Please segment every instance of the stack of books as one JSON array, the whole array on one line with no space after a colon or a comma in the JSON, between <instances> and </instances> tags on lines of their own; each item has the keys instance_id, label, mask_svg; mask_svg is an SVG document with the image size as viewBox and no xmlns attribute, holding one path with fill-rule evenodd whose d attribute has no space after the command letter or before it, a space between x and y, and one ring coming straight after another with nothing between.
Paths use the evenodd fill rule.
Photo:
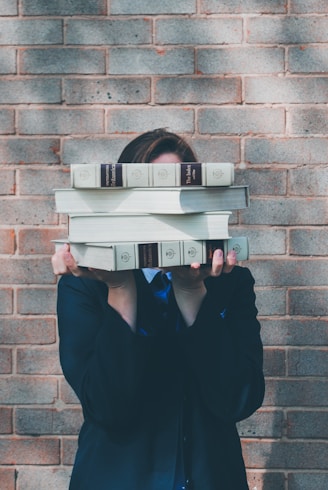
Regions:
<instances>
[{"instance_id":1,"label":"stack of books","mask_svg":"<svg viewBox=\"0 0 328 490\"><path fill-rule=\"evenodd\" d=\"M221 248L225 255L232 249L236 251L238 260L246 260L248 256L248 241L246 237L231 237L229 233L229 218L233 210L243 209L249 207L249 195L248 186L234 186L234 165L230 163L198 163L181 163L77 164L71 165L71 188L55 189L56 212L68 214L68 236L66 240L55 241L57 248L63 243L69 243L73 255L80 266L111 270L124 270L148 267L166 267L190 264L196 262L210 265L213 252L216 248Z\"/></svg>"}]
</instances>

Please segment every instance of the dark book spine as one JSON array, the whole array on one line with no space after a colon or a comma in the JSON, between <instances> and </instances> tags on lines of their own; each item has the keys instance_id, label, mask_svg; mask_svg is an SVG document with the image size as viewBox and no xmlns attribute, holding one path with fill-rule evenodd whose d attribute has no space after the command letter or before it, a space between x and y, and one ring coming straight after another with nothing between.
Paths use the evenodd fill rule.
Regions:
<instances>
[{"instance_id":1,"label":"dark book spine","mask_svg":"<svg viewBox=\"0 0 328 490\"><path fill-rule=\"evenodd\" d=\"M139 264L139 268L147 268L158 267L159 263L159 256L158 243L148 243L144 244L138 244L138 252Z\"/></svg>"},{"instance_id":2,"label":"dark book spine","mask_svg":"<svg viewBox=\"0 0 328 490\"><path fill-rule=\"evenodd\" d=\"M224 253L224 240L207 240L205 243L206 252L205 263L209 265L212 264L213 254L216 249L221 249Z\"/></svg>"},{"instance_id":3,"label":"dark book spine","mask_svg":"<svg viewBox=\"0 0 328 490\"><path fill-rule=\"evenodd\" d=\"M202 184L202 164L200 163L181 163L180 166L180 174L181 186L187 186L191 185L195 186L196 185L201 186Z\"/></svg>"},{"instance_id":4,"label":"dark book spine","mask_svg":"<svg viewBox=\"0 0 328 490\"><path fill-rule=\"evenodd\" d=\"M101 164L101 187L123 187L123 171L122 164L118 163L116 164Z\"/></svg>"}]
</instances>

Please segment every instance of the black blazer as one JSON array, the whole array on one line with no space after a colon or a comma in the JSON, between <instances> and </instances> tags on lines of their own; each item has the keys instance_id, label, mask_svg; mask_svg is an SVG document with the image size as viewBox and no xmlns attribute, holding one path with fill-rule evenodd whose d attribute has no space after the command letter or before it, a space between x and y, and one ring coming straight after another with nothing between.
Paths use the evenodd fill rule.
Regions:
<instances>
[{"instance_id":1,"label":"black blazer","mask_svg":"<svg viewBox=\"0 0 328 490\"><path fill-rule=\"evenodd\" d=\"M177 451L182 445L186 472L193 490L248 490L239 438L235 426L236 421L249 417L261 404L265 393L262 369L262 345L253 288L254 281L248 269L236 266L231 273L206 280L207 293L194 324L177 334L172 329L179 313L172 292L168 320L161 319L150 288L141 271L135 271L138 295L138 325L149 332L149 336L135 335L118 313L107 304L107 288L105 283L63 275L58 285L58 319L60 339L60 357L64 374L80 400L85 420L79 436L79 446L72 475L70 490L173 490Z\"/></svg>"}]
</instances>

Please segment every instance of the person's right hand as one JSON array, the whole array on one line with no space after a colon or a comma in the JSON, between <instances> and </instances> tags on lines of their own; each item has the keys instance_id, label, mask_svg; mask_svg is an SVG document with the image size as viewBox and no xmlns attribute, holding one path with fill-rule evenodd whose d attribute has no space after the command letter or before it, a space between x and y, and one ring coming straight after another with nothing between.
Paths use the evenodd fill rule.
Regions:
<instances>
[{"instance_id":1,"label":"person's right hand","mask_svg":"<svg viewBox=\"0 0 328 490\"><path fill-rule=\"evenodd\" d=\"M77 277L83 277L98 280L106 283L110 288L119 288L126 285L127 283L131 281L132 271L109 271L84 267L79 267L70 250L69 244L64 244L52 257L52 264L54 275L60 275L71 274Z\"/></svg>"}]
</instances>

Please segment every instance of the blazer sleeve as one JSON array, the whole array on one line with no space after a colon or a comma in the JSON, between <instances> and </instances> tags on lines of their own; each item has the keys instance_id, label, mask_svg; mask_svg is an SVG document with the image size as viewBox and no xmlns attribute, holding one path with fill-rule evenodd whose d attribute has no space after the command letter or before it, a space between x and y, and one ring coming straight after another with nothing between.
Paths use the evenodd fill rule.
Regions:
<instances>
[{"instance_id":1,"label":"blazer sleeve","mask_svg":"<svg viewBox=\"0 0 328 490\"><path fill-rule=\"evenodd\" d=\"M237 267L229 274L223 274L218 278L209 278L206 283L207 287L207 293L194 324L186 330L181 339L187 361L198 383L198 387L204 402L215 415L222 419L236 422L250 416L262 403L264 395L263 356L263 350L260 334L260 325L257 319L257 310L255 304L254 280L249 270L245 268Z\"/></svg>"},{"instance_id":2,"label":"blazer sleeve","mask_svg":"<svg viewBox=\"0 0 328 490\"><path fill-rule=\"evenodd\" d=\"M81 403L85 416L100 424L117 429L128 425L133 422L133 418L137 413L140 400L140 388L147 356L148 347L146 339L136 335L132 332L129 326L116 311L107 304L107 287L103 283L86 279L77 278L73 276L62 276L58 285L58 293L57 308L60 343L60 359L64 375L76 393Z\"/></svg>"}]
</instances>

